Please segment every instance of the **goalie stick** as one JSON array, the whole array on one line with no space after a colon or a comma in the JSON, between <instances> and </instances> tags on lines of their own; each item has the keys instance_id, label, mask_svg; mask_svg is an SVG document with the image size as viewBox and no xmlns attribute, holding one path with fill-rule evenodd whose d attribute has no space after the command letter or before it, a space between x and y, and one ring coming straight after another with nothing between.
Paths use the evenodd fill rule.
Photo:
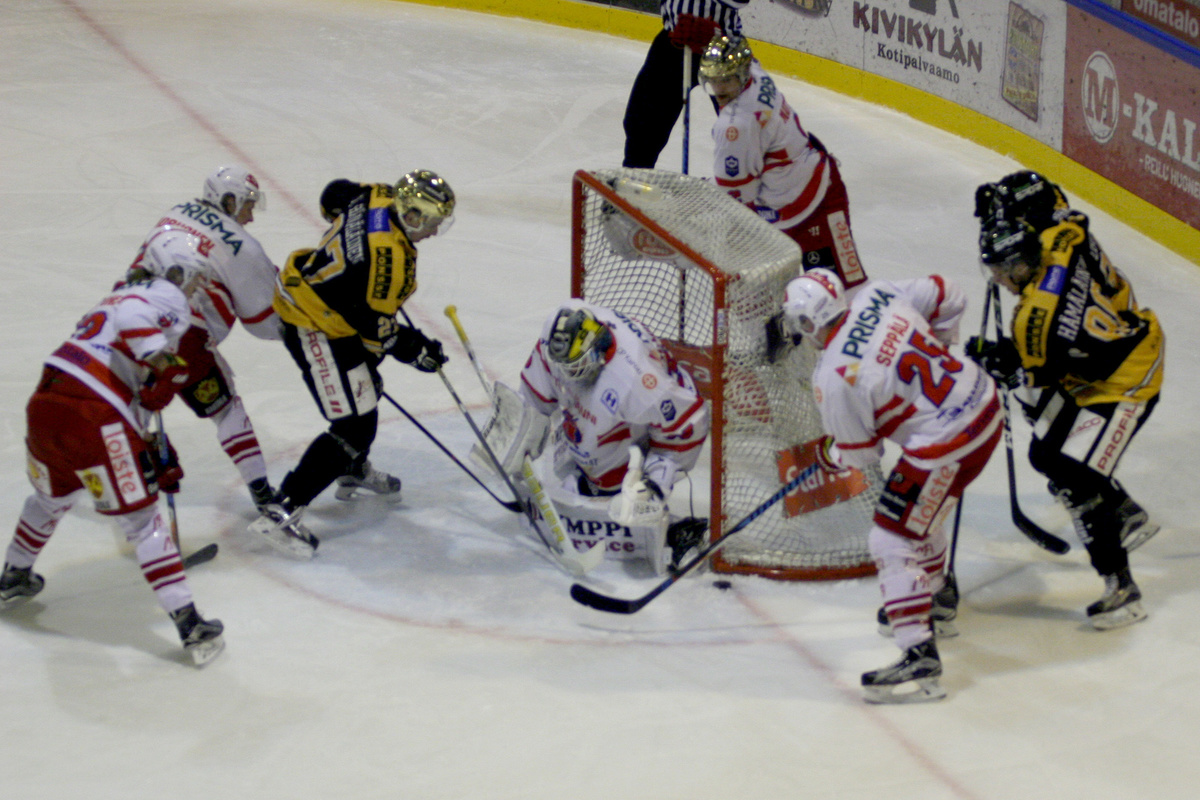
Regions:
<instances>
[{"instance_id":1,"label":"goalie stick","mask_svg":"<svg viewBox=\"0 0 1200 800\"><path fill-rule=\"evenodd\" d=\"M1014 524L1020 532L1040 547L1050 552L1061 555L1070 551L1070 545L1066 541L1045 530L1024 514L1019 505L1016 478L1013 439L1008 387L1001 382L998 387L1002 398L1004 417L1004 435L1006 450L1011 513ZM1003 338L1003 331L998 284L992 282L985 306L984 327L986 323L989 305L994 313L995 333L998 341Z\"/></svg>"},{"instance_id":2,"label":"goalie stick","mask_svg":"<svg viewBox=\"0 0 1200 800\"><path fill-rule=\"evenodd\" d=\"M565 533L557 512L533 470L530 458L527 453L523 460L523 477L537 507L550 530L553 540L547 539L531 508L524 508L528 520L540 539L554 557L554 561L572 575L578 577L593 569L603 561L604 549L598 543L584 551L577 550L572 541ZM483 450L514 496L519 500L520 496L511 479L440 367L438 373L459 409L474 432ZM458 320L456 310L453 306L447 306L446 313L451 319L458 335L468 353L469 358L486 390L488 386L480 366L475 358L464 328Z\"/></svg>"},{"instance_id":3,"label":"goalie stick","mask_svg":"<svg viewBox=\"0 0 1200 800\"><path fill-rule=\"evenodd\" d=\"M457 309L455 305L448 305L444 310L445 315L449 318L480 381L488 398L493 400L494 392L485 375L480 365L467 335L457 315Z\"/></svg>"},{"instance_id":4,"label":"goalie stick","mask_svg":"<svg viewBox=\"0 0 1200 800\"><path fill-rule=\"evenodd\" d=\"M689 561L677 569L648 593L636 599L624 599L602 594L578 583L571 585L570 594L575 601L600 611L621 614L633 614L645 606L727 543L731 537L744 530L756 519L821 469L820 463L814 463L802 471L720 537L707 545Z\"/></svg>"}]
</instances>

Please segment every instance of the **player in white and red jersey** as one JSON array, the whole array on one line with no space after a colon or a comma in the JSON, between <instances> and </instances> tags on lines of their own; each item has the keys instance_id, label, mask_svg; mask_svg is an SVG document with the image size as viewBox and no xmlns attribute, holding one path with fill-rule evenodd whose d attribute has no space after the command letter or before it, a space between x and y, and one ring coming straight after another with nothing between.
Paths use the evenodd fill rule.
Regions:
<instances>
[{"instance_id":1,"label":"player in white and red jersey","mask_svg":"<svg viewBox=\"0 0 1200 800\"><path fill-rule=\"evenodd\" d=\"M182 472L174 458L160 459L150 429L150 418L171 400L188 371L174 352L189 325L190 312L185 291L195 291L205 280L205 266L186 233L174 232L160 236L148 247L139 269L132 270L126 282L82 317L73 335L46 360L41 380L27 407L27 451L29 475L35 491L26 499L0 578L0 606L38 595L46 582L31 569L80 489L90 492L97 512L112 517L134 548L139 564L160 605L174 619L185 647L199 665L214 657L223 646L221 622L205 620L196 611L177 546L157 507L158 490L177 491Z\"/></svg>"},{"instance_id":2,"label":"player in white and red jersey","mask_svg":"<svg viewBox=\"0 0 1200 800\"><path fill-rule=\"evenodd\" d=\"M804 269L824 268L836 271L844 286L853 288L867 280L851 232L848 196L836 160L816 137L806 131L778 88L755 59L745 39L737 35L718 35L711 41L700 62L701 83L721 107L712 131L714 142L714 177L716 184L798 243L804 255Z\"/></svg>"},{"instance_id":3,"label":"player in white and red jersey","mask_svg":"<svg viewBox=\"0 0 1200 800\"><path fill-rule=\"evenodd\" d=\"M575 299L562 304L548 320L521 374L521 392L526 402L543 416L561 410L560 452L556 452L556 471L565 486L586 497L614 497L612 517L625 525L661 529L661 536L667 536L667 501L678 474L694 468L710 428L710 414L690 375L676 363L657 338L637 321L618 312ZM644 453L640 479L625 481L632 446Z\"/></svg>"},{"instance_id":4,"label":"player in white and red jersey","mask_svg":"<svg viewBox=\"0 0 1200 800\"><path fill-rule=\"evenodd\" d=\"M259 508L274 494L267 479L267 468L254 429L234 384L232 370L217 349L239 320L247 331L261 339L281 339L279 319L272 306L277 270L258 241L243 227L254 220L253 211L262 209L266 199L255 177L240 166L222 166L206 179L201 197L175 205L162 216L146 238L143 248L162 231L184 231L193 236L199 253L211 264L211 277L204 289L192 296L193 324L179 347L180 356L189 366L189 381L179 394L198 417L213 419L221 446L235 465Z\"/></svg>"},{"instance_id":5,"label":"player in white and red jersey","mask_svg":"<svg viewBox=\"0 0 1200 800\"><path fill-rule=\"evenodd\" d=\"M872 702L906 702L944 697L936 679L942 674L931 622L933 594L944 586L947 548L946 523L966 488L984 468L1002 433L1003 417L994 380L972 361L955 359L946 348L957 340L959 320L966 305L962 289L938 276L893 282L875 281L865 284L847 306L845 289L834 273L819 268L790 282L783 307L785 329L794 339L806 335L822 352L811 379L826 435L820 450L820 464L830 471L873 465L884 456L884 439L894 441L903 450L877 503L868 543L879 570L884 607L903 657L896 665L863 674L864 697Z\"/></svg>"}]
</instances>

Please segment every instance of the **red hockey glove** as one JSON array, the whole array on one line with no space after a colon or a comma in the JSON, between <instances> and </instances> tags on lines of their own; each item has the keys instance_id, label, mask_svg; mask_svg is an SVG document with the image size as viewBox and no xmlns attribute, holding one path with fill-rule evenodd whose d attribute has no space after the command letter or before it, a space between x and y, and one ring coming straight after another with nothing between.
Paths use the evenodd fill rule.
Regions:
<instances>
[{"instance_id":1,"label":"red hockey glove","mask_svg":"<svg viewBox=\"0 0 1200 800\"><path fill-rule=\"evenodd\" d=\"M160 453L157 463L157 481L160 491L171 494L180 492L180 482L184 476L184 472L179 462L177 454L173 446L168 442L167 446L166 461L162 460L160 449L161 446L156 444L156 452Z\"/></svg>"},{"instance_id":2,"label":"red hockey glove","mask_svg":"<svg viewBox=\"0 0 1200 800\"><path fill-rule=\"evenodd\" d=\"M674 27L669 33L670 41L679 48L687 47L697 54L702 53L719 29L715 21L689 14L680 14Z\"/></svg>"},{"instance_id":3,"label":"red hockey glove","mask_svg":"<svg viewBox=\"0 0 1200 800\"><path fill-rule=\"evenodd\" d=\"M177 356L168 354L162 366L155 369L151 374L146 383L139 391L139 399L143 407L150 411L158 411L166 407L180 389L187 383L188 373L187 363Z\"/></svg>"}]
</instances>

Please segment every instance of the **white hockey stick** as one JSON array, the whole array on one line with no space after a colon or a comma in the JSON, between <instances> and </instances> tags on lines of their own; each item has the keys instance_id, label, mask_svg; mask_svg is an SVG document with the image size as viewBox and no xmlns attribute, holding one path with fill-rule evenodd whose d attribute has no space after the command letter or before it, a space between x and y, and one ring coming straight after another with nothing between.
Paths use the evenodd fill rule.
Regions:
<instances>
[{"instance_id":1,"label":"white hockey stick","mask_svg":"<svg viewBox=\"0 0 1200 800\"><path fill-rule=\"evenodd\" d=\"M526 455L523 462L523 471L524 479L537 507L550 530L553 541L550 546L558 561L573 575L582 576L604 561L604 543L598 542L587 550L579 551L566 533L557 512L536 475L531 459Z\"/></svg>"}]
</instances>

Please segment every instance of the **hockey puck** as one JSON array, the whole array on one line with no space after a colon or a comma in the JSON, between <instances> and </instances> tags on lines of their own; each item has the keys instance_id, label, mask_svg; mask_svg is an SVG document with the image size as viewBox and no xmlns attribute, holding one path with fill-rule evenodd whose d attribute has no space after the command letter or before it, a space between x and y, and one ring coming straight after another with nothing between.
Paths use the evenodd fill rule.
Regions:
<instances>
[{"instance_id":1,"label":"hockey puck","mask_svg":"<svg viewBox=\"0 0 1200 800\"><path fill-rule=\"evenodd\" d=\"M727 580L717 580L713 582L713 586L721 590L728 590L732 588L732 583Z\"/></svg>"}]
</instances>

